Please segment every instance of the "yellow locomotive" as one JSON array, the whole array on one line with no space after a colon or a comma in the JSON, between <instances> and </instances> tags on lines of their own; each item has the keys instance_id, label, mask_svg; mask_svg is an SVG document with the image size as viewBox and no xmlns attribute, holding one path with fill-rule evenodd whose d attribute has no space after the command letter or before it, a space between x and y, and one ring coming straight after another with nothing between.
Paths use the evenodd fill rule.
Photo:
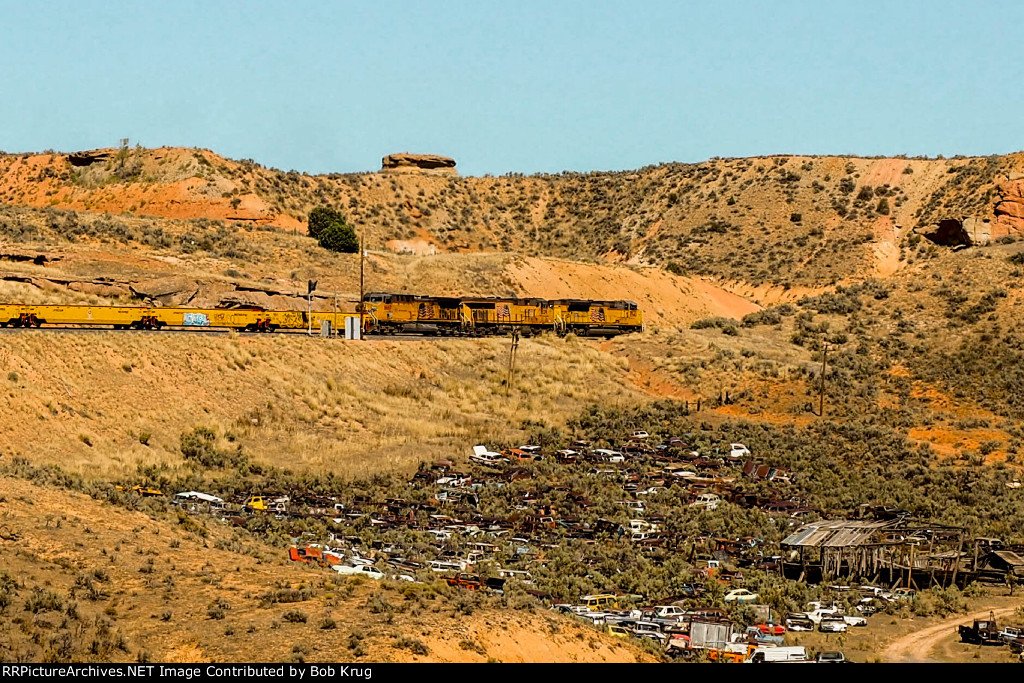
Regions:
<instances>
[{"instance_id":1,"label":"yellow locomotive","mask_svg":"<svg viewBox=\"0 0 1024 683\"><path fill-rule=\"evenodd\" d=\"M505 334L517 329L526 336L546 331L562 334L573 333L580 336L611 336L643 330L642 313L633 301L602 301L567 299L552 301L538 298L492 297L437 297L379 292L366 294L363 301L364 325L367 334L385 334L412 333L451 336L477 336Z\"/></svg>"}]
</instances>

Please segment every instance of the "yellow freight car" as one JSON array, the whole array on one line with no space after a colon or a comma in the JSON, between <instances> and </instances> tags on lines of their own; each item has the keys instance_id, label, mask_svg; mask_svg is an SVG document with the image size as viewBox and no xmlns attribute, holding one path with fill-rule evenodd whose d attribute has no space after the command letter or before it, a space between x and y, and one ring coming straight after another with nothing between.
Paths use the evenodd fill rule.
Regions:
<instances>
[{"instance_id":1,"label":"yellow freight car","mask_svg":"<svg viewBox=\"0 0 1024 683\"><path fill-rule=\"evenodd\" d=\"M277 330L299 330L309 328L311 318L301 311L268 311L241 309L214 309L116 306L0 304L0 327L39 327L43 325L68 326L102 326L117 329L204 328L224 328L257 332L271 332ZM334 330L344 327L344 318L353 314L316 312L312 317L312 324L318 332L321 321L330 321Z\"/></svg>"}]
</instances>

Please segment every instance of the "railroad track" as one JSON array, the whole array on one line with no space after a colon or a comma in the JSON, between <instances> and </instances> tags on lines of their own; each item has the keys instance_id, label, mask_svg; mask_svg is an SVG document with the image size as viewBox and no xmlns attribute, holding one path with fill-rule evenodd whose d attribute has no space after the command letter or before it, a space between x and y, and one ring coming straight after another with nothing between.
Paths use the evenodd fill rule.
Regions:
<instances>
[{"instance_id":1,"label":"railroad track","mask_svg":"<svg viewBox=\"0 0 1024 683\"><path fill-rule=\"evenodd\" d=\"M83 334L99 334L108 333L157 336L169 334L177 334L211 336L225 336L233 333L239 336L257 338L272 335L284 335L300 337L321 338L315 331L311 336L306 331L294 330L279 330L272 333L253 332L225 329L181 328L163 328L159 330L124 330L109 328L58 326L47 326L35 328L0 328L0 334L43 334L60 333ZM406 341L440 339L442 337L434 337L415 334L398 334L394 335L365 335L363 341ZM331 338L340 339L339 335Z\"/></svg>"}]
</instances>

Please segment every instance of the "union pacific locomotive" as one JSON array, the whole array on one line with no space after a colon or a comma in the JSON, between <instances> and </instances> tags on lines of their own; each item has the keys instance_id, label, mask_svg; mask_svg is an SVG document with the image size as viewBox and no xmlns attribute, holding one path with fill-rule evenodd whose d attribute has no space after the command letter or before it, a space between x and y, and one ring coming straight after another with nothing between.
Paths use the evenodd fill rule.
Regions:
<instances>
[{"instance_id":1,"label":"union pacific locomotive","mask_svg":"<svg viewBox=\"0 0 1024 683\"><path fill-rule=\"evenodd\" d=\"M476 336L505 334L517 329L527 336L547 331L563 334L573 333L579 336L611 336L643 330L642 313L632 301L604 301L569 299L547 300L538 298L466 297L438 297L378 292L366 294L363 301L364 325L367 334L387 334L410 333L451 336Z\"/></svg>"}]
</instances>

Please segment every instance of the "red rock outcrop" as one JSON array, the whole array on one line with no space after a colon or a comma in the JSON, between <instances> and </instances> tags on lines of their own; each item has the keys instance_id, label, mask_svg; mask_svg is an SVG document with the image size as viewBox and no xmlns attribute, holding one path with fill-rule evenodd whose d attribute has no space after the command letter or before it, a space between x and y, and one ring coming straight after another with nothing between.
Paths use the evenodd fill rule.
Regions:
<instances>
[{"instance_id":1,"label":"red rock outcrop","mask_svg":"<svg viewBox=\"0 0 1024 683\"><path fill-rule=\"evenodd\" d=\"M999 183L997 187L1000 197L994 206L995 222L1002 226L1006 226L1007 232L1024 232L1024 178L1012 178Z\"/></svg>"}]
</instances>

